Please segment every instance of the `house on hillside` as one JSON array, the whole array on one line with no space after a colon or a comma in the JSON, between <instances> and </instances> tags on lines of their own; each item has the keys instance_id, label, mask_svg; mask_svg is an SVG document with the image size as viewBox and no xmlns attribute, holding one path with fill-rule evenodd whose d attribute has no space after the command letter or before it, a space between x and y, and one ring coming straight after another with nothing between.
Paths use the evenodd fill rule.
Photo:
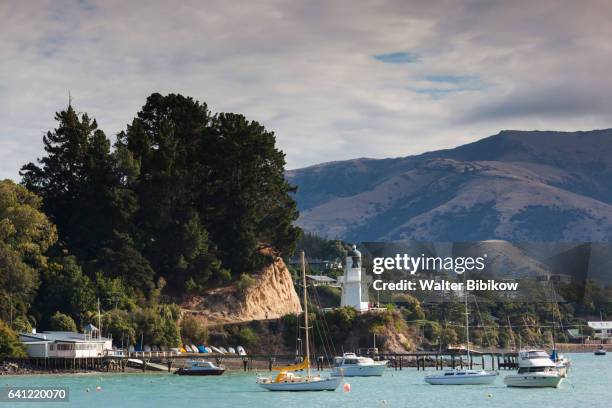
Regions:
<instances>
[{"instance_id":1,"label":"house on hillside","mask_svg":"<svg viewBox=\"0 0 612 408\"><path fill-rule=\"evenodd\" d=\"M322 275L306 275L306 278L308 282L314 286L339 286L339 285L335 279L328 276Z\"/></svg>"},{"instance_id":2,"label":"house on hillside","mask_svg":"<svg viewBox=\"0 0 612 408\"><path fill-rule=\"evenodd\" d=\"M104 355L106 351L112 349L112 340L98 335L98 329L91 325L86 328L86 333L81 333L61 331L53 331L37 333L21 333L19 336L20 341L24 344L29 357L38 358L84 358L99 357Z\"/></svg>"},{"instance_id":3,"label":"house on hillside","mask_svg":"<svg viewBox=\"0 0 612 408\"><path fill-rule=\"evenodd\" d=\"M606 340L612 340L612 321L589 321L587 325L595 331L593 336L595 339Z\"/></svg>"}]
</instances>

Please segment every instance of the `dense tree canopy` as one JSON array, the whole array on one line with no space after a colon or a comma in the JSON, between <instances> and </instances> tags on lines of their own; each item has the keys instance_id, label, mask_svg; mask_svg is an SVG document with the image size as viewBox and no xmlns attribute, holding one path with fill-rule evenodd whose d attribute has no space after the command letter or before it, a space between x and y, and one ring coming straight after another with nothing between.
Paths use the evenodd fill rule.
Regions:
<instances>
[{"instance_id":1,"label":"dense tree canopy","mask_svg":"<svg viewBox=\"0 0 612 408\"><path fill-rule=\"evenodd\" d=\"M120 279L142 297L149 296L159 276L165 278L168 290L178 293L188 290L197 291L217 282L222 282L252 271L267 261L258 249L260 245L272 246L279 254L290 254L293 250L300 231L291 224L298 216L295 203L289 194L294 190L284 179L284 154L276 148L274 135L258 123L236 114L212 114L205 105L185 96L152 94L127 129L119 134L113 149L107 137L87 114L78 115L72 106L57 114L58 127L44 136L43 141L46 154L37 164L29 163L22 168L23 184L43 197L45 211L58 226L60 240L57 249L74 254L90 278L100 271L105 277Z\"/></svg>"},{"instance_id":2,"label":"dense tree canopy","mask_svg":"<svg viewBox=\"0 0 612 408\"><path fill-rule=\"evenodd\" d=\"M290 193L295 190L284 179L284 154L275 147L275 136L260 124L237 114L212 114L204 104L185 96L152 94L141 110L113 144L88 114L80 114L71 106L56 114L57 127L43 136L44 157L21 168L23 187L8 181L0 182L0 323L7 321L9 325L0 327L0 347L3 353L17 355L24 351L18 347L15 331L26 331L37 326L41 329L77 330L99 318L109 334L127 344L146 343L173 346L180 345L179 310L176 305L163 304L165 294L177 296L189 291L198 292L214 284L245 277L270 260L262 255L261 247L272 248L273 254L290 255L300 232L292 225L298 214Z\"/></svg>"},{"instance_id":3,"label":"dense tree canopy","mask_svg":"<svg viewBox=\"0 0 612 408\"><path fill-rule=\"evenodd\" d=\"M0 181L0 318L10 323L21 317L25 322L29 306L33 299L39 284L38 271L47 267L47 259L45 253L49 247L55 243L57 236L55 227L40 210L41 206L41 199L23 187L8 180Z\"/></svg>"}]
</instances>

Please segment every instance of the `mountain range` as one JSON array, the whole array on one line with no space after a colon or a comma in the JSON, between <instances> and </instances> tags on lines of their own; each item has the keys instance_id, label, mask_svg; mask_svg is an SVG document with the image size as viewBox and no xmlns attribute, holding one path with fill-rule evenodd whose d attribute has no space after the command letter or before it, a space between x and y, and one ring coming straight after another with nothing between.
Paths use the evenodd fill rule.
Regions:
<instances>
[{"instance_id":1,"label":"mountain range","mask_svg":"<svg viewBox=\"0 0 612 408\"><path fill-rule=\"evenodd\" d=\"M506 130L478 141L451 149L435 151L413 156L384 159L363 158L322 164L286 172L286 178L299 188L295 196L301 213L298 223L304 229L322 236L358 242L401 240L406 239L433 242L504 240L516 242L612 242L612 129L574 132Z\"/></svg>"}]
</instances>

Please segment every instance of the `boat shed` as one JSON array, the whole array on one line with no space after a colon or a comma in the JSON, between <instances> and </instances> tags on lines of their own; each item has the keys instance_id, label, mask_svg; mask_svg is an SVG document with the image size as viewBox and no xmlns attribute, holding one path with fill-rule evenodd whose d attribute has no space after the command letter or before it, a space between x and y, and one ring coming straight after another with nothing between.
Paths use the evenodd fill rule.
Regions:
<instances>
[{"instance_id":1,"label":"boat shed","mask_svg":"<svg viewBox=\"0 0 612 408\"><path fill-rule=\"evenodd\" d=\"M91 333L81 333L61 331L49 331L51 332L31 333L21 333L19 336L20 340L24 345L29 357L38 358L84 358L99 357L103 356L106 351L112 349L112 341L111 339L98 336L94 337Z\"/></svg>"}]
</instances>

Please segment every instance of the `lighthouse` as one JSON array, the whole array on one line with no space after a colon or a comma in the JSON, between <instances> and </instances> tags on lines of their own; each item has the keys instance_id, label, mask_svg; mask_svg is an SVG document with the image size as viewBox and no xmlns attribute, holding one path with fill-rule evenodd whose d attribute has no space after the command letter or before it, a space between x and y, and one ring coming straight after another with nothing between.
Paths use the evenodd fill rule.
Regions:
<instances>
[{"instance_id":1,"label":"lighthouse","mask_svg":"<svg viewBox=\"0 0 612 408\"><path fill-rule=\"evenodd\" d=\"M357 250L356 245L353 245L351 250L348 251L344 268L344 275L337 280L342 284L341 307L350 306L360 312L364 312L369 309L369 305L367 293L362 294L362 283L361 279L362 265L362 260L361 253Z\"/></svg>"}]
</instances>

